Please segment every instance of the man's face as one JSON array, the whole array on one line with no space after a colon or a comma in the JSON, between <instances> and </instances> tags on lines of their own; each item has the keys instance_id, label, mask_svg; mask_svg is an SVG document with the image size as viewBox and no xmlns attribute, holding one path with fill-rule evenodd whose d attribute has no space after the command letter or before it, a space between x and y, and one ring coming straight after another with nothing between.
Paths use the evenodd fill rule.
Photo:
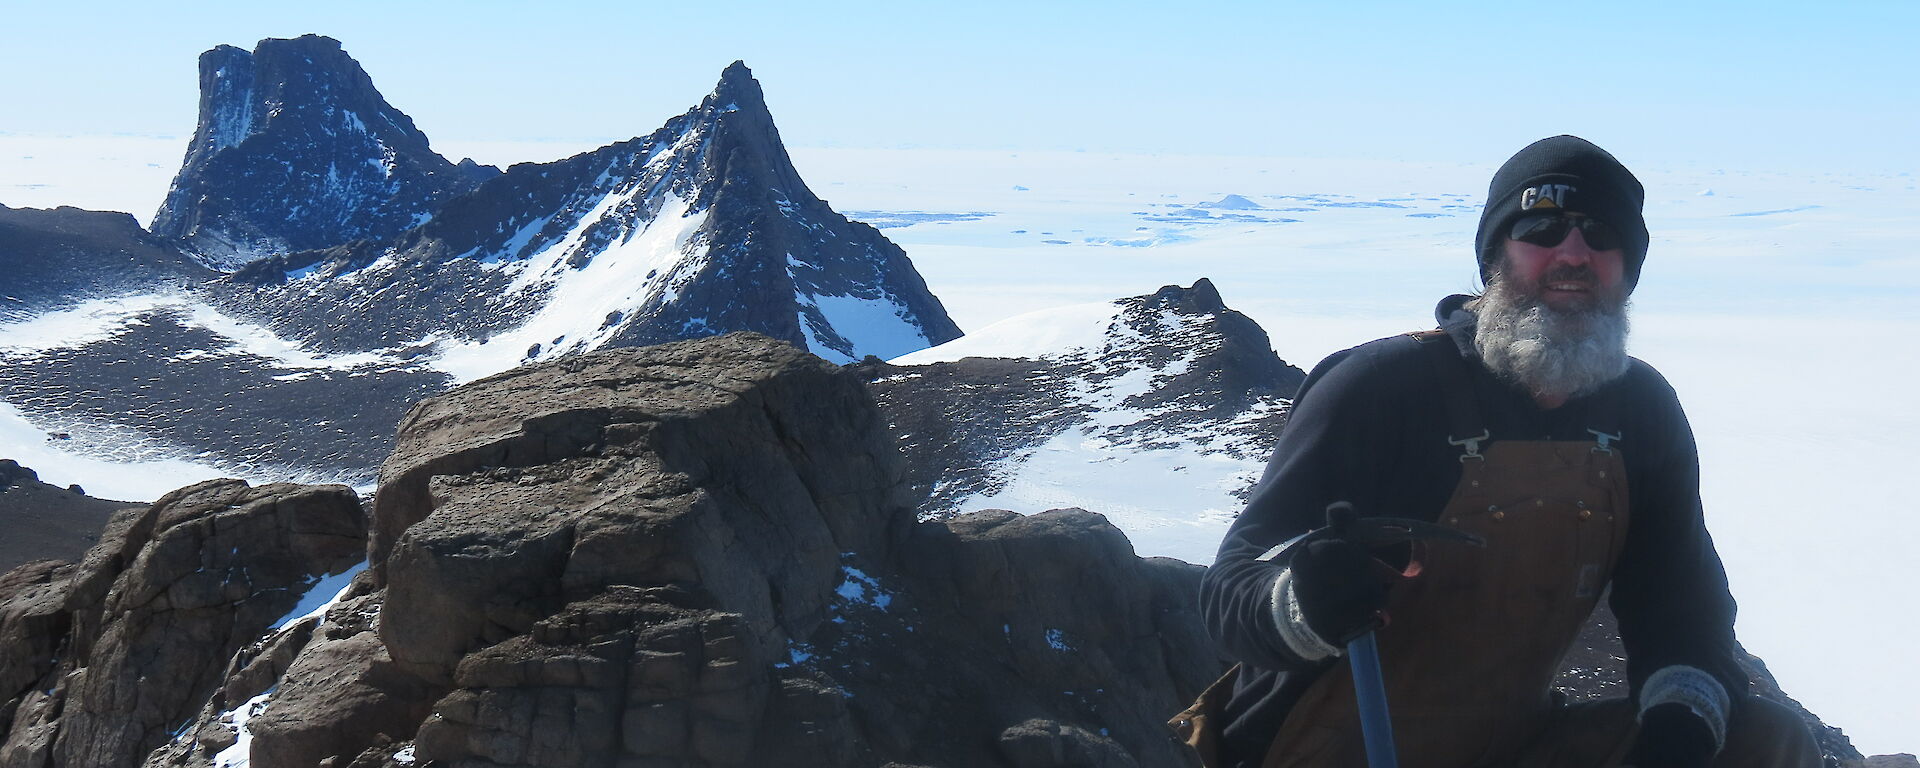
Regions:
<instances>
[{"instance_id":1,"label":"man's face","mask_svg":"<svg viewBox=\"0 0 1920 768\"><path fill-rule=\"evenodd\" d=\"M1600 307L1618 306L1624 302L1624 251L1619 248L1595 251L1589 246L1580 227L1567 227L1566 236L1555 245L1545 246L1509 238L1505 241L1505 258L1500 272L1503 279L1510 280L1513 289L1558 312L1589 310ZM1584 217L1570 213L1565 215L1576 221Z\"/></svg>"}]
</instances>

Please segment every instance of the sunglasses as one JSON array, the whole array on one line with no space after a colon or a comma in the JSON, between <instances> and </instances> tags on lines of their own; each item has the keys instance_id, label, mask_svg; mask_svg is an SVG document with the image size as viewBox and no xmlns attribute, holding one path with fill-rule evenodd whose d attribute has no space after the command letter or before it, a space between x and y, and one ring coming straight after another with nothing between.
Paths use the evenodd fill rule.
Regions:
<instances>
[{"instance_id":1,"label":"sunglasses","mask_svg":"<svg viewBox=\"0 0 1920 768\"><path fill-rule=\"evenodd\" d=\"M1571 229L1578 227L1587 245L1593 250L1602 251L1623 248L1626 240L1618 230L1603 222L1589 217L1576 218L1563 214L1532 214L1516 221L1508 234L1511 239L1543 247L1551 248L1557 246L1564 240Z\"/></svg>"}]
</instances>

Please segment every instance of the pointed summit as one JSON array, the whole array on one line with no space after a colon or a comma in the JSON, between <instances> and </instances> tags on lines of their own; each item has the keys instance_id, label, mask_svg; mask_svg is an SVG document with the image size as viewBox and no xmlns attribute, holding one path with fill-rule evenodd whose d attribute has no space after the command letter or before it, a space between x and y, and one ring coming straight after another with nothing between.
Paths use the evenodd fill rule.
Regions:
<instances>
[{"instance_id":1,"label":"pointed summit","mask_svg":"<svg viewBox=\"0 0 1920 768\"><path fill-rule=\"evenodd\" d=\"M757 102L763 102L764 98L762 89L743 60L736 60L723 70L719 83L714 93L718 97L744 97Z\"/></svg>"},{"instance_id":2,"label":"pointed summit","mask_svg":"<svg viewBox=\"0 0 1920 768\"><path fill-rule=\"evenodd\" d=\"M743 61L737 60L724 69L716 86L688 115L716 119L724 115L733 115L735 119L745 119L755 124L757 128L772 126L772 119L760 84Z\"/></svg>"},{"instance_id":3,"label":"pointed summit","mask_svg":"<svg viewBox=\"0 0 1920 768\"><path fill-rule=\"evenodd\" d=\"M263 39L251 53L225 44L203 53L199 61L201 94L199 122L181 168L152 226L156 234L181 241L211 266L230 270L267 255L338 245L356 239L387 239L430 218L442 202L477 185L489 173L458 169L430 148L428 139L408 117L383 99L364 70L334 39L309 34L295 39Z\"/></svg>"}]
</instances>

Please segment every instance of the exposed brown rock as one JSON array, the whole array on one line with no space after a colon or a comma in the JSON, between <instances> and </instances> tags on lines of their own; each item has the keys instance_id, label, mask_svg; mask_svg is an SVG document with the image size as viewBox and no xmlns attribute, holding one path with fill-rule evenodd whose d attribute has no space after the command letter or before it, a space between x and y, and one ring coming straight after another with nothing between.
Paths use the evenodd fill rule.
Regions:
<instances>
[{"instance_id":1,"label":"exposed brown rock","mask_svg":"<svg viewBox=\"0 0 1920 768\"><path fill-rule=\"evenodd\" d=\"M166 741L221 685L230 658L297 603L305 586L318 574L342 570L361 557L366 522L356 497L347 487L280 484L252 488L237 480L215 480L171 492L150 507L117 513L80 565L40 571L32 610L7 612L6 626L18 627L31 618L42 622L42 632L26 642L28 663L37 663L47 642L59 647L58 664L40 674L25 697L10 705L10 727L0 751L0 766L131 766ZM58 591L63 619L46 610ZM62 621L65 633L46 635Z\"/></svg>"},{"instance_id":2,"label":"exposed brown rock","mask_svg":"<svg viewBox=\"0 0 1920 768\"><path fill-rule=\"evenodd\" d=\"M255 766L394 764L396 752L443 765L1041 765L1018 755L1095 756L1109 764L1184 765L1160 723L1217 671L1190 605L1201 569L1177 562L1139 559L1118 531L1090 512L990 513L919 526L905 496L902 461L857 377L767 338L741 334L701 341L608 352L508 372L421 403L404 424L376 506L375 566L313 632L248 725ZM263 689L258 675L286 654L268 644L236 659L223 707ZM209 707L197 732L209 748L236 743ZM160 764L205 765L205 748Z\"/></svg>"},{"instance_id":3,"label":"exposed brown rock","mask_svg":"<svg viewBox=\"0 0 1920 768\"><path fill-rule=\"evenodd\" d=\"M23 704L29 700L47 696L39 687L49 682L52 671L59 665L59 655L72 620L65 603L75 565L51 560L30 563L0 575L0 733L8 732Z\"/></svg>"},{"instance_id":4,"label":"exposed brown rock","mask_svg":"<svg viewBox=\"0 0 1920 768\"><path fill-rule=\"evenodd\" d=\"M716 339L606 352L511 371L424 401L403 421L395 454L383 467L370 551L388 586L387 611L410 620L383 623L380 634L399 664L442 686L451 683L455 666L466 653L528 631L534 622L613 584L695 583L750 619L756 642L776 646L823 617L841 551L884 551L885 541L909 523L898 480L902 464L863 388L835 367L764 336L734 334Z\"/></svg>"}]
</instances>

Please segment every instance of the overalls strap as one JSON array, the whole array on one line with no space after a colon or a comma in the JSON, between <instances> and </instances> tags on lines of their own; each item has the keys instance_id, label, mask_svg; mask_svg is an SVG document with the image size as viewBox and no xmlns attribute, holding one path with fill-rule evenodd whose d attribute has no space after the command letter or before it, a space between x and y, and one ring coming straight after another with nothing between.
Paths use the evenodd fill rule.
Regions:
<instances>
[{"instance_id":1,"label":"overalls strap","mask_svg":"<svg viewBox=\"0 0 1920 768\"><path fill-rule=\"evenodd\" d=\"M1425 350L1434 367L1448 413L1449 427L1449 443L1462 448L1461 461L1482 460L1481 446L1492 437L1480 415L1469 377L1468 362L1459 353L1457 346L1445 331L1433 330L1411 334Z\"/></svg>"}]
</instances>

